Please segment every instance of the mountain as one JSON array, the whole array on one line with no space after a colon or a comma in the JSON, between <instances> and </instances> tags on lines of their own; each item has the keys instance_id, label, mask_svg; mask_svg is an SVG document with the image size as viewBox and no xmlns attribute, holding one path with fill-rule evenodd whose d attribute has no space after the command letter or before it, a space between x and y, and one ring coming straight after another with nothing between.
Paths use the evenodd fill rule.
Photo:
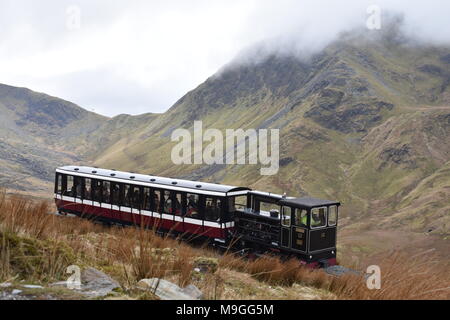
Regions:
<instances>
[{"instance_id":1,"label":"mountain","mask_svg":"<svg viewBox=\"0 0 450 320\"><path fill-rule=\"evenodd\" d=\"M89 163L102 167L248 186L258 189L289 194L295 196L309 195L340 200L343 204L341 218L341 235L354 237L367 231L388 230L422 233L440 238L448 237L450 228L450 142L450 49L442 46L433 46L415 42L391 31L367 36L353 32L345 34L322 50L310 56L279 54L269 55L254 62L233 61L194 90L189 92L164 114L122 115L110 119L90 113L70 103L23 89L2 86L0 93L0 112L3 125L0 134L1 173L8 178L27 174L50 187L51 173L55 166L68 163ZM204 128L227 129L251 129L271 128L280 130L280 168L277 175L261 176L260 165L174 165L171 159L172 148L178 143L170 141L172 132L180 127L191 131L195 120L202 120ZM33 189L22 184L21 189Z\"/></svg>"},{"instance_id":2,"label":"mountain","mask_svg":"<svg viewBox=\"0 0 450 320\"><path fill-rule=\"evenodd\" d=\"M320 52L308 57L299 57L292 55L273 55L254 63L233 62L180 99L171 109L107 148L93 161L99 166L188 178L245 185L264 190L287 193L296 196L309 194L313 196L340 199L343 203L343 224L403 228L410 230L448 235L449 227L450 151L450 49L420 44L392 34L377 34L371 38L349 32ZM173 165L170 152L177 142L170 142L171 133L178 128L192 129L194 120L202 120L204 128L228 129L271 128L280 129L280 172L273 176L260 176L258 165Z\"/></svg>"},{"instance_id":3,"label":"mountain","mask_svg":"<svg viewBox=\"0 0 450 320\"><path fill-rule=\"evenodd\" d=\"M81 157L68 147L73 137L77 137L81 133L96 131L108 118L89 112L70 102L26 89L4 85L0 85L0 168L0 179L1 185L6 185L10 188L23 191L48 192L50 186L49 182L53 179L55 167L63 163L80 161Z\"/></svg>"}]
</instances>

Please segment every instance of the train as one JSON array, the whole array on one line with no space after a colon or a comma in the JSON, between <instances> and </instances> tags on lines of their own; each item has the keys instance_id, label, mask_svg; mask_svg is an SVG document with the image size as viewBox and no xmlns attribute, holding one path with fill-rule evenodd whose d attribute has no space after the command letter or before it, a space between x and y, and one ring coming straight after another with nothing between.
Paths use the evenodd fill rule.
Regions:
<instances>
[{"instance_id":1,"label":"train","mask_svg":"<svg viewBox=\"0 0 450 320\"><path fill-rule=\"evenodd\" d=\"M340 202L308 197L298 198L254 190L250 188L161 177L86 166L64 166L56 169L54 196L57 209L59 214L70 214L110 224L131 225L152 228L159 233L206 241L213 246L224 248L232 247L251 254L271 254L298 258L301 263L310 267L327 267L336 265L336 254L337 230Z\"/></svg>"}]
</instances>

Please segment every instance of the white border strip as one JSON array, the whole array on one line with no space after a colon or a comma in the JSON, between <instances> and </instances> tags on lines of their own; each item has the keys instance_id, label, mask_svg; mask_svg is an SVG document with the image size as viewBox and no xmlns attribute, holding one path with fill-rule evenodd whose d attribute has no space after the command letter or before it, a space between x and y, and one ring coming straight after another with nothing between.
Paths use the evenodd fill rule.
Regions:
<instances>
[{"instance_id":1,"label":"white border strip","mask_svg":"<svg viewBox=\"0 0 450 320\"><path fill-rule=\"evenodd\" d=\"M140 215L151 217L158 219L168 220L174 222L183 222L183 217L179 216L175 216L167 214L162 214L155 212L141 210L139 213L139 210L127 207L120 207L113 205L100 203L84 200L83 204L107 209ZM222 223L203 220L199 220L186 217L184 219L184 223L192 224L197 225L208 227L223 229L233 228L235 224L234 222ZM77 203L79 202L75 202L76 198L61 196L62 200L68 202ZM224 226L224 228L221 227Z\"/></svg>"}]
</instances>

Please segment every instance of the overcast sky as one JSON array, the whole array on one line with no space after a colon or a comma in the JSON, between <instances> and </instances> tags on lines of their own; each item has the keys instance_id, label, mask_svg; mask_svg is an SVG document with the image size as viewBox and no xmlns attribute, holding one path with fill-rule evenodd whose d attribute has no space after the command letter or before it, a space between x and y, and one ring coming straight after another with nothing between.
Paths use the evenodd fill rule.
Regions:
<instances>
[{"instance_id":1,"label":"overcast sky","mask_svg":"<svg viewBox=\"0 0 450 320\"><path fill-rule=\"evenodd\" d=\"M404 12L407 31L425 39L442 42L450 41L450 1L429 0L425 1L308 0L167 0L163 1L66 0L0 0L0 83L24 87L43 92L74 102L87 109L109 116L125 113L136 114L165 111L188 91L193 89L231 60L243 50L261 42L282 37L283 41L273 41L280 47L293 43L297 50L320 48L343 30L366 25L368 6L375 4L383 11Z\"/></svg>"}]
</instances>

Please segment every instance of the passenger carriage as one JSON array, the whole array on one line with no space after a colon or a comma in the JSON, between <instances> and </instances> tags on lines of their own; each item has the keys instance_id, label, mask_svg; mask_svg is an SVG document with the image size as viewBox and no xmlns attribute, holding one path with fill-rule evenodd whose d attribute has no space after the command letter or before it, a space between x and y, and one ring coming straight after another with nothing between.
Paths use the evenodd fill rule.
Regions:
<instances>
[{"instance_id":1,"label":"passenger carriage","mask_svg":"<svg viewBox=\"0 0 450 320\"><path fill-rule=\"evenodd\" d=\"M209 183L203 183L145 175L122 172L88 167L79 167L69 166L56 169L55 199L59 211L97 219L102 221L133 225L143 225L147 227L155 227L159 231L170 231L207 237L224 244L228 234L228 230L234 228L234 222L230 213L229 200L233 200L236 195L245 195L250 189Z\"/></svg>"}]
</instances>

